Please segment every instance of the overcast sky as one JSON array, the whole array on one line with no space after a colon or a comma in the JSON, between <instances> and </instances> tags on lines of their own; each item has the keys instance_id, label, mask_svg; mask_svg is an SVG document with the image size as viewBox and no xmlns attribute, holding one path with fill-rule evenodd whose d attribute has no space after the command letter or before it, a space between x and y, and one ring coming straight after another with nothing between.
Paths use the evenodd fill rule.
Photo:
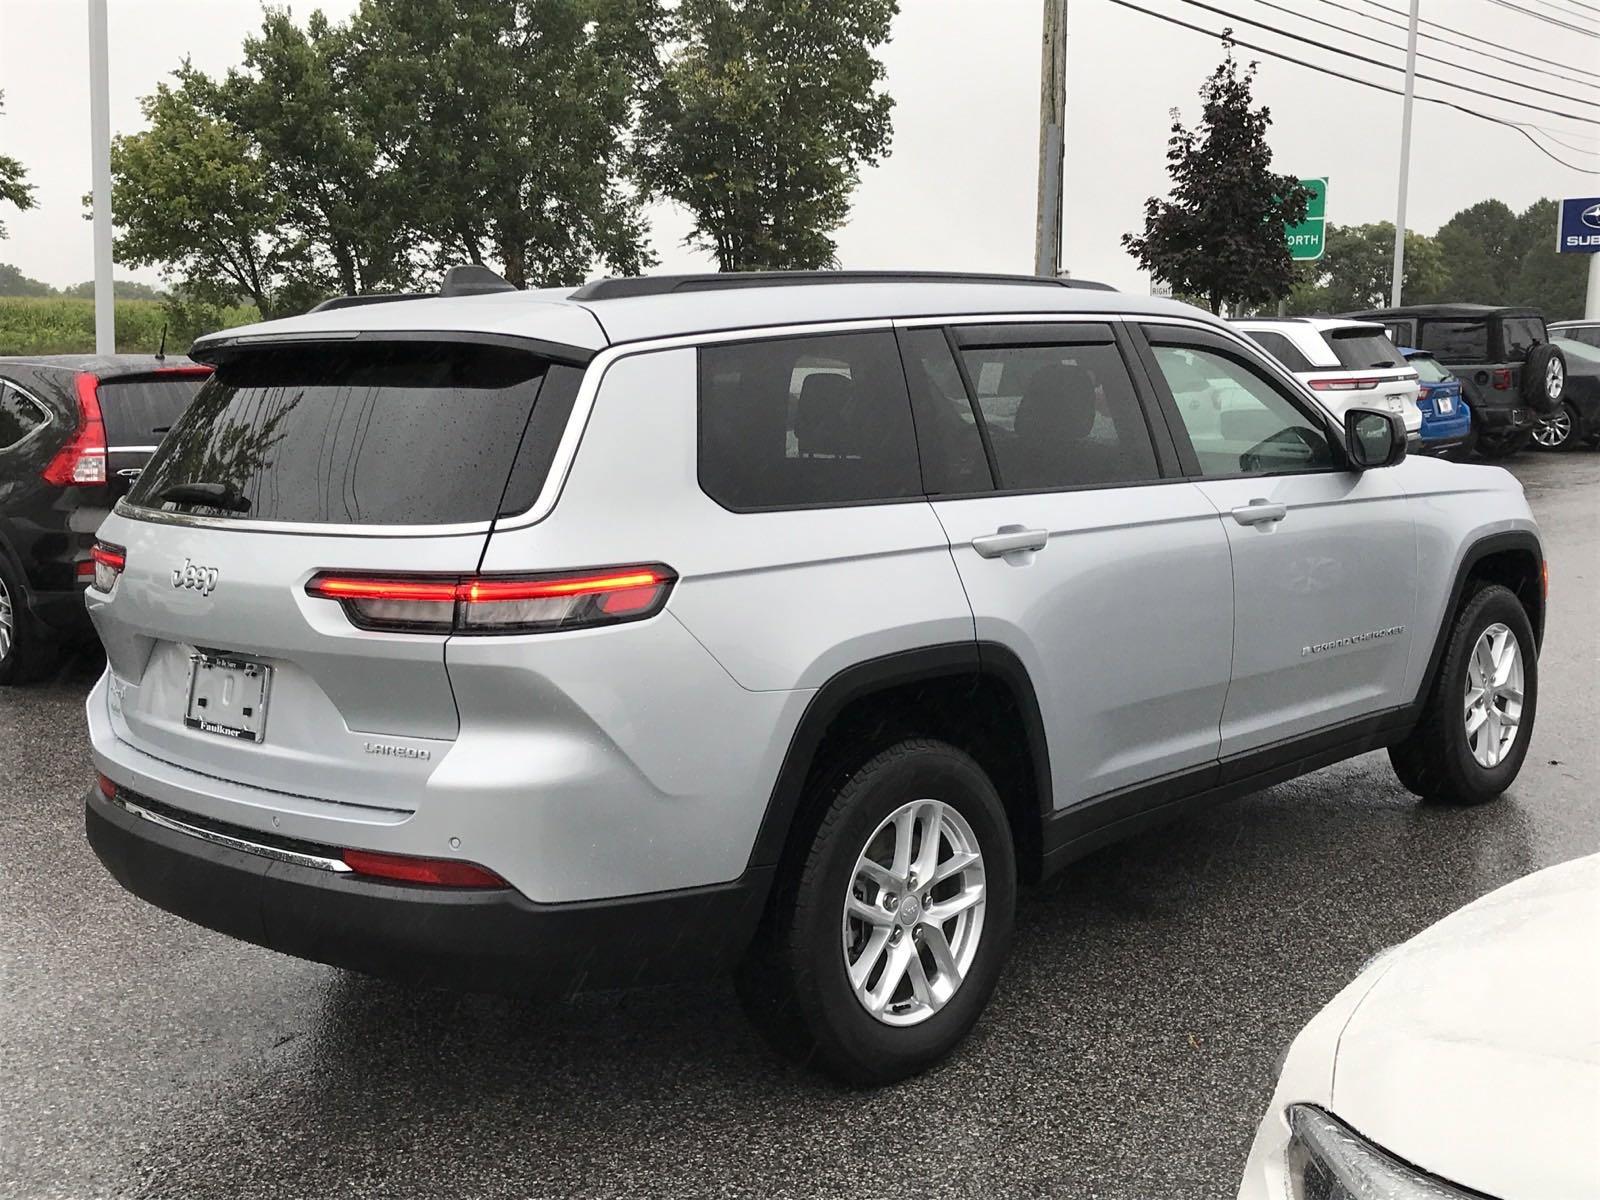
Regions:
<instances>
[{"instance_id":1,"label":"overcast sky","mask_svg":"<svg viewBox=\"0 0 1600 1200\"><path fill-rule=\"evenodd\" d=\"M851 219L837 235L842 266L1031 271L1036 177L1040 0L905 0L885 52L889 90L895 99L893 154L863 175ZM1222 54L1216 40L1103 0L1070 0L1064 260L1073 274L1133 290L1148 286L1118 240L1140 223L1144 198L1165 192L1164 152L1171 107L1195 120L1198 86ZM0 260L59 287L92 277L91 235L79 199L90 188L85 0L0 0L0 149L26 164L39 208L0 213L11 237L0 244ZM1330 175L1329 217L1340 224L1394 219L1401 99L1264 57L1256 96L1272 108L1275 167L1303 176ZM1519 210L1542 196L1600 194L1600 174L1553 163L1517 133L1429 103L1416 108L1409 226L1429 233L1465 205L1493 196ZM111 117L114 134L143 127L137 102L186 55L209 73L237 64L241 39L260 22L255 0L110 0ZM1551 146L1558 155L1600 169L1600 124L1515 108L1504 95L1600 118L1600 86L1585 88L1425 41L1422 49L1477 69L1422 63L1423 69L1498 97L1453 93L1457 102L1544 127L1569 147ZM1518 0L1522 5L1597 31L1587 37L1480 0L1421 0L1423 20L1508 47L1506 57L1561 72L1561 64L1600 76L1600 16L1564 0ZM1234 15L1237 36L1397 87L1402 76L1248 27L1245 16L1398 64L1404 56L1350 36L1352 30L1402 45L1405 32L1361 19L1322 0L1273 0L1284 8L1331 23L1325 28L1251 0L1204 0ZM663 206L652 213L662 270L700 270L709 261L680 244L688 225L681 214ZM1149 9L1216 31L1229 20L1179 0L1130 0ZM318 7L337 19L354 9L355 0L290 5L298 18ZM1520 93L1480 71L1506 75L1559 94ZM1404 8L1405 0L1337 0L1348 9ZM119 276L159 283L157 270L119 270ZM1419 95L1453 94L1423 82Z\"/></svg>"}]
</instances>

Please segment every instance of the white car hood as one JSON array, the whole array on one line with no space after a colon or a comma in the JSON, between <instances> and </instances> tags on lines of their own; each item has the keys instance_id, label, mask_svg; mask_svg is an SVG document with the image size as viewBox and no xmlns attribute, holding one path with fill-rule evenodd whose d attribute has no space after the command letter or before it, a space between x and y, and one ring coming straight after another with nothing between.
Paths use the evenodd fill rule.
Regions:
<instances>
[{"instance_id":1,"label":"white car hood","mask_svg":"<svg viewBox=\"0 0 1600 1200\"><path fill-rule=\"evenodd\" d=\"M1331 1109L1366 1138L1431 1173L1503 1200L1566 1200L1600 1194L1600 855L1541 871L1491 893L1437 923L1394 951L1340 1035L1334 1065Z\"/></svg>"}]
</instances>

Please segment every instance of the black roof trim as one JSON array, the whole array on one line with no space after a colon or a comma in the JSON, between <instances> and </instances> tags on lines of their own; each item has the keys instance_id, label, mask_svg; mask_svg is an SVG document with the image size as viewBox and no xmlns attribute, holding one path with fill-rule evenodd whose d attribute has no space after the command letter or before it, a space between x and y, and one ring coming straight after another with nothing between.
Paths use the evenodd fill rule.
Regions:
<instances>
[{"instance_id":1,"label":"black roof trim","mask_svg":"<svg viewBox=\"0 0 1600 1200\"><path fill-rule=\"evenodd\" d=\"M436 298L442 293L385 293L381 294L360 294L329 298L307 311L312 313L399 301L432 298Z\"/></svg>"},{"instance_id":2,"label":"black roof trim","mask_svg":"<svg viewBox=\"0 0 1600 1200\"><path fill-rule=\"evenodd\" d=\"M1527 306L1488 305L1465 303L1436 303L1338 314L1342 317L1371 320L1379 320L1388 318L1425 317L1445 317L1474 318L1495 315L1529 315L1543 318L1540 310Z\"/></svg>"},{"instance_id":3,"label":"black roof trim","mask_svg":"<svg viewBox=\"0 0 1600 1200\"><path fill-rule=\"evenodd\" d=\"M438 292L423 292L351 295L327 299L313 307L309 312L317 312L399 301L434 298L444 298L488 294L520 290L491 269L479 264L462 264L446 269Z\"/></svg>"},{"instance_id":4,"label":"black roof trim","mask_svg":"<svg viewBox=\"0 0 1600 1200\"><path fill-rule=\"evenodd\" d=\"M711 273L608 278L588 282L571 293L569 300L584 301L663 295L684 292L787 286L876 283L976 283L1067 287L1090 290L1115 291L1110 285L1086 280L1023 275L925 271L822 271L772 271Z\"/></svg>"}]
</instances>

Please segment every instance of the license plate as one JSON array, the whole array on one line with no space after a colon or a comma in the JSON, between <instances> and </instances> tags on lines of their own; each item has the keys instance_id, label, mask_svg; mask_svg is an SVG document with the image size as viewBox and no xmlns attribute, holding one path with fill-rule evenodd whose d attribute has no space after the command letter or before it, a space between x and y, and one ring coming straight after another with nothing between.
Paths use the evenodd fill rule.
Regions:
<instances>
[{"instance_id":1,"label":"license plate","mask_svg":"<svg viewBox=\"0 0 1600 1200\"><path fill-rule=\"evenodd\" d=\"M1439 414L1446 415L1453 413L1454 409L1454 402L1452 398L1448 396L1441 396L1436 403L1436 408Z\"/></svg>"},{"instance_id":2,"label":"license plate","mask_svg":"<svg viewBox=\"0 0 1600 1200\"><path fill-rule=\"evenodd\" d=\"M198 654L191 656L191 673L185 717L187 727L235 739L258 743L262 741L269 695L272 667L257 663Z\"/></svg>"},{"instance_id":3,"label":"license plate","mask_svg":"<svg viewBox=\"0 0 1600 1200\"><path fill-rule=\"evenodd\" d=\"M1403 411L1403 399L1397 396L1389 396L1388 401L1389 408L1392 412L1399 413Z\"/></svg>"}]
</instances>

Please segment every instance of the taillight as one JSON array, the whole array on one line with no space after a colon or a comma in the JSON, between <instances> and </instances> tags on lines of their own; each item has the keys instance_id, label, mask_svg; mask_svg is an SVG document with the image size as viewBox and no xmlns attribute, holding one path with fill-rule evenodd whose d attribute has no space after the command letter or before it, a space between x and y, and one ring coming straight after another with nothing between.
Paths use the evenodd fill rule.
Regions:
<instances>
[{"instance_id":1,"label":"taillight","mask_svg":"<svg viewBox=\"0 0 1600 1200\"><path fill-rule=\"evenodd\" d=\"M97 787L100 793L108 799L115 799L117 792L117 785L103 773L97 773Z\"/></svg>"},{"instance_id":2,"label":"taillight","mask_svg":"<svg viewBox=\"0 0 1600 1200\"><path fill-rule=\"evenodd\" d=\"M44 481L56 486L97 485L107 483L107 446L105 429L98 397L99 378L91 373L78 373L74 379L78 410L78 423L74 434L51 459L42 472Z\"/></svg>"},{"instance_id":3,"label":"taillight","mask_svg":"<svg viewBox=\"0 0 1600 1200\"><path fill-rule=\"evenodd\" d=\"M461 888L505 888L509 886L505 880L490 870L473 863L450 859L434 859L356 850L345 850L340 854L343 860L356 874L403 882Z\"/></svg>"},{"instance_id":4,"label":"taillight","mask_svg":"<svg viewBox=\"0 0 1600 1200\"><path fill-rule=\"evenodd\" d=\"M326 571L314 576L305 586L309 596L338 601L353 624L361 628L424 633L490 634L553 631L612 624L651 617L661 610L677 577L669 568L656 564L584 571L520 576L387 576Z\"/></svg>"},{"instance_id":5,"label":"taillight","mask_svg":"<svg viewBox=\"0 0 1600 1200\"><path fill-rule=\"evenodd\" d=\"M1388 382L1393 382L1395 378L1372 378L1313 379L1308 382L1314 390L1328 391L1367 390Z\"/></svg>"},{"instance_id":6,"label":"taillight","mask_svg":"<svg viewBox=\"0 0 1600 1200\"><path fill-rule=\"evenodd\" d=\"M1512 386L1512 371L1508 368L1497 368L1492 371L1492 386L1498 390L1510 390Z\"/></svg>"},{"instance_id":7,"label":"taillight","mask_svg":"<svg viewBox=\"0 0 1600 1200\"><path fill-rule=\"evenodd\" d=\"M103 542L96 542L91 553L91 562L93 577L93 585L97 591L109 593L125 568L126 562L126 552L124 548Z\"/></svg>"}]
</instances>

